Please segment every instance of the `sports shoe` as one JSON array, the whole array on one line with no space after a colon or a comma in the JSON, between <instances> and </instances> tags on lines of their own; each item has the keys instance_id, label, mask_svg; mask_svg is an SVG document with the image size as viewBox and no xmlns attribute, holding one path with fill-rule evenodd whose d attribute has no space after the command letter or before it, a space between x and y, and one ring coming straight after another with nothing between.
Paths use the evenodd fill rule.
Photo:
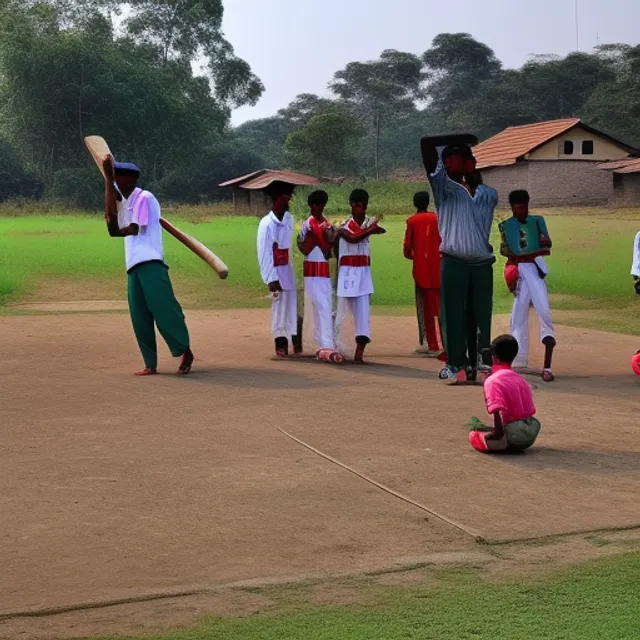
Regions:
<instances>
[{"instance_id":1,"label":"sports shoe","mask_svg":"<svg viewBox=\"0 0 640 640\"><path fill-rule=\"evenodd\" d=\"M459 379L460 369L450 365L446 365L439 373L438 378L446 384L453 385L458 383Z\"/></svg>"}]
</instances>

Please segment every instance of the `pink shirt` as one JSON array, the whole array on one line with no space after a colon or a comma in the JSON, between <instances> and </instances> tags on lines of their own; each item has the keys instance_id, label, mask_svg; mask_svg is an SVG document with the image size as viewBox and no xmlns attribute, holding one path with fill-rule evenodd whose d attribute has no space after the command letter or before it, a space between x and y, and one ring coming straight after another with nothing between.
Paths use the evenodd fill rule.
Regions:
<instances>
[{"instance_id":1,"label":"pink shirt","mask_svg":"<svg viewBox=\"0 0 640 640\"><path fill-rule=\"evenodd\" d=\"M531 387L521 376L509 367L494 368L494 372L485 382L484 387L485 399L488 413L492 414L499 410L503 425L519 420L533 417L536 412L533 400Z\"/></svg>"}]
</instances>

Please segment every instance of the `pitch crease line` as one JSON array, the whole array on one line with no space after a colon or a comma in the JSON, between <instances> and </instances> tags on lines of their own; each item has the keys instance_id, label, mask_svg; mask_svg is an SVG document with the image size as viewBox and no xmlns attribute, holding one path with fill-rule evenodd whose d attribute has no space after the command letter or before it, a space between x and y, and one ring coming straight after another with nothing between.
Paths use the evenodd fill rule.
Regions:
<instances>
[{"instance_id":1,"label":"pitch crease line","mask_svg":"<svg viewBox=\"0 0 640 640\"><path fill-rule=\"evenodd\" d=\"M399 492L371 478L331 456L317 449L280 428L280 432L293 441L319 456L338 466L383 491L429 514L447 524L472 537L477 543L485 543L485 537L463 525L458 523L426 506Z\"/></svg>"}]
</instances>

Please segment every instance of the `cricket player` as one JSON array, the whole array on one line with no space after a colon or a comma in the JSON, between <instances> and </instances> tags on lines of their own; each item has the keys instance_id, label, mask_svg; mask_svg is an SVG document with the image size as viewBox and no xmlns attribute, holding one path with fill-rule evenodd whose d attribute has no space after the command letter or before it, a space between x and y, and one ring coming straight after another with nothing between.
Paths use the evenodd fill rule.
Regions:
<instances>
[{"instance_id":1,"label":"cricket player","mask_svg":"<svg viewBox=\"0 0 640 640\"><path fill-rule=\"evenodd\" d=\"M338 230L339 248L338 285L337 289L338 305L336 320L336 331L339 336L339 342L344 342L344 332L348 315L352 316L355 326L355 336L356 348L354 362L362 363L366 346L371 341L370 330L370 297L374 290L371 273L370 236L374 234L383 234L387 231L378 225L379 217L370 218L366 215L370 196L364 189L356 189L350 194L351 216Z\"/></svg>"},{"instance_id":2,"label":"cricket player","mask_svg":"<svg viewBox=\"0 0 640 640\"><path fill-rule=\"evenodd\" d=\"M470 426L469 442L473 448L481 452L516 452L525 450L534 444L541 429L541 424L535 416L536 410L533 399L531 386L511 367L518 353L518 343L512 335L502 335L494 340L489 350L492 355L492 372L484 384L485 405L488 413L494 420L493 427L484 424L477 418L472 418Z\"/></svg>"},{"instance_id":3,"label":"cricket player","mask_svg":"<svg viewBox=\"0 0 640 640\"><path fill-rule=\"evenodd\" d=\"M105 218L110 237L124 237L126 267L128 276L128 301L134 331L146 367L134 375L141 376L157 374L157 350L155 324L166 342L173 356L181 358L179 373L186 374L190 372L194 358L190 345L189 335L182 309L175 296L164 259L162 233L160 224L161 208L153 194L136 186L141 171L135 164L115 162L110 155L103 163L105 179ZM122 197L120 212L118 212L117 200Z\"/></svg>"},{"instance_id":4,"label":"cricket player","mask_svg":"<svg viewBox=\"0 0 640 640\"><path fill-rule=\"evenodd\" d=\"M428 192L419 192L414 195L415 214L408 218L403 246L404 257L413 261L413 276L415 284L416 305L419 335L419 346L415 353L422 353L435 358L443 353L439 343L440 285L440 246L441 240L438 229L437 215L429 210L430 197Z\"/></svg>"},{"instance_id":5,"label":"cricket player","mask_svg":"<svg viewBox=\"0 0 640 640\"><path fill-rule=\"evenodd\" d=\"M553 352L556 345L555 333L552 321L546 279L548 269L541 253L548 254L552 245L543 216L533 216L529 214L530 195L526 190L517 190L510 193L509 200L513 215L520 224L519 247L509 247L504 234L501 252L508 260L505 269L505 278L509 287L515 295L511 317L511 333L518 343L518 355L513 365L517 367L526 367L528 363L529 333L528 318L529 306L533 306L539 318L541 343L545 346L544 364L542 378L546 383L555 380L551 369ZM527 234L522 226L528 224L527 231L534 225L536 237L530 241L538 251L527 253Z\"/></svg>"},{"instance_id":6,"label":"cricket player","mask_svg":"<svg viewBox=\"0 0 640 640\"><path fill-rule=\"evenodd\" d=\"M488 362L483 361L481 355L490 345L493 293L493 266L495 259L489 240L494 212L498 199L496 190L483 184L470 147L466 144L451 144L444 148L440 160L437 148L430 137L421 139L423 161L434 194L442 242L440 249L442 263L441 280L441 319L447 364L440 372L439 378L448 384L456 384L466 372L467 380L476 381L478 369L489 371Z\"/></svg>"},{"instance_id":7,"label":"cricket player","mask_svg":"<svg viewBox=\"0 0 640 640\"><path fill-rule=\"evenodd\" d=\"M329 260L332 254L331 238L335 229L324 216L324 210L328 201L328 194L321 189L311 193L308 198L308 205L310 209L310 216L303 222L298 237L298 247L305 257L303 265L305 325L311 322L313 327L313 336L319 360L334 363L342 363L345 359L336 349L332 308L332 300L333 296Z\"/></svg>"},{"instance_id":8,"label":"cricket player","mask_svg":"<svg viewBox=\"0 0 640 640\"><path fill-rule=\"evenodd\" d=\"M638 232L635 237L634 242L631 273L634 283L634 287L636 294L640 295L640 232Z\"/></svg>"},{"instance_id":9,"label":"cricket player","mask_svg":"<svg viewBox=\"0 0 640 640\"><path fill-rule=\"evenodd\" d=\"M282 358L289 356L289 341L297 340L298 326L297 295L293 264L292 247L294 228L293 219L289 211L289 205L295 187L291 184L275 180L264 190L272 198L272 209L259 223L257 239L257 250L261 276L269 291L272 299L272 319L271 326L274 339L276 356Z\"/></svg>"}]
</instances>

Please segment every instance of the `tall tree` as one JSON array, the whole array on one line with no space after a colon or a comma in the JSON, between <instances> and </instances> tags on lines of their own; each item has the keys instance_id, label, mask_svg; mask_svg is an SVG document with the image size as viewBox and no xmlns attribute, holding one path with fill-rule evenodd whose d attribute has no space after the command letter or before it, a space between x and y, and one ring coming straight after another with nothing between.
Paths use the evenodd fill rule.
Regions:
<instances>
[{"instance_id":1,"label":"tall tree","mask_svg":"<svg viewBox=\"0 0 640 640\"><path fill-rule=\"evenodd\" d=\"M357 143L363 132L356 119L346 111L335 110L331 112L313 116L306 125L290 134L286 140L285 147L286 153L294 168L305 171L309 171L319 176L331 176L352 174L357 171L358 167Z\"/></svg>"},{"instance_id":2,"label":"tall tree","mask_svg":"<svg viewBox=\"0 0 640 640\"><path fill-rule=\"evenodd\" d=\"M485 83L496 77L502 67L493 50L466 33L443 33L434 38L431 48L424 53L422 58L425 65L428 81L428 95L434 108L445 111L456 103L467 99Z\"/></svg>"},{"instance_id":3,"label":"tall tree","mask_svg":"<svg viewBox=\"0 0 640 640\"><path fill-rule=\"evenodd\" d=\"M222 0L128 0L130 14L125 23L127 32L138 41L151 43L161 48L162 60L178 59L193 62L204 60L208 75L213 83L215 96L228 107L237 107L248 104L255 104L264 90L262 83L252 72L248 64L235 55L233 47L224 37L222 31L223 5Z\"/></svg>"},{"instance_id":4,"label":"tall tree","mask_svg":"<svg viewBox=\"0 0 640 640\"><path fill-rule=\"evenodd\" d=\"M423 84L425 77L420 58L412 54L393 50L385 50L381 55L379 60L349 63L344 69L337 72L329 86L332 91L354 110L368 126L373 138L373 164L376 177L380 177L380 141L382 129L398 115L409 113L415 109L415 102L425 97Z\"/></svg>"}]
</instances>

